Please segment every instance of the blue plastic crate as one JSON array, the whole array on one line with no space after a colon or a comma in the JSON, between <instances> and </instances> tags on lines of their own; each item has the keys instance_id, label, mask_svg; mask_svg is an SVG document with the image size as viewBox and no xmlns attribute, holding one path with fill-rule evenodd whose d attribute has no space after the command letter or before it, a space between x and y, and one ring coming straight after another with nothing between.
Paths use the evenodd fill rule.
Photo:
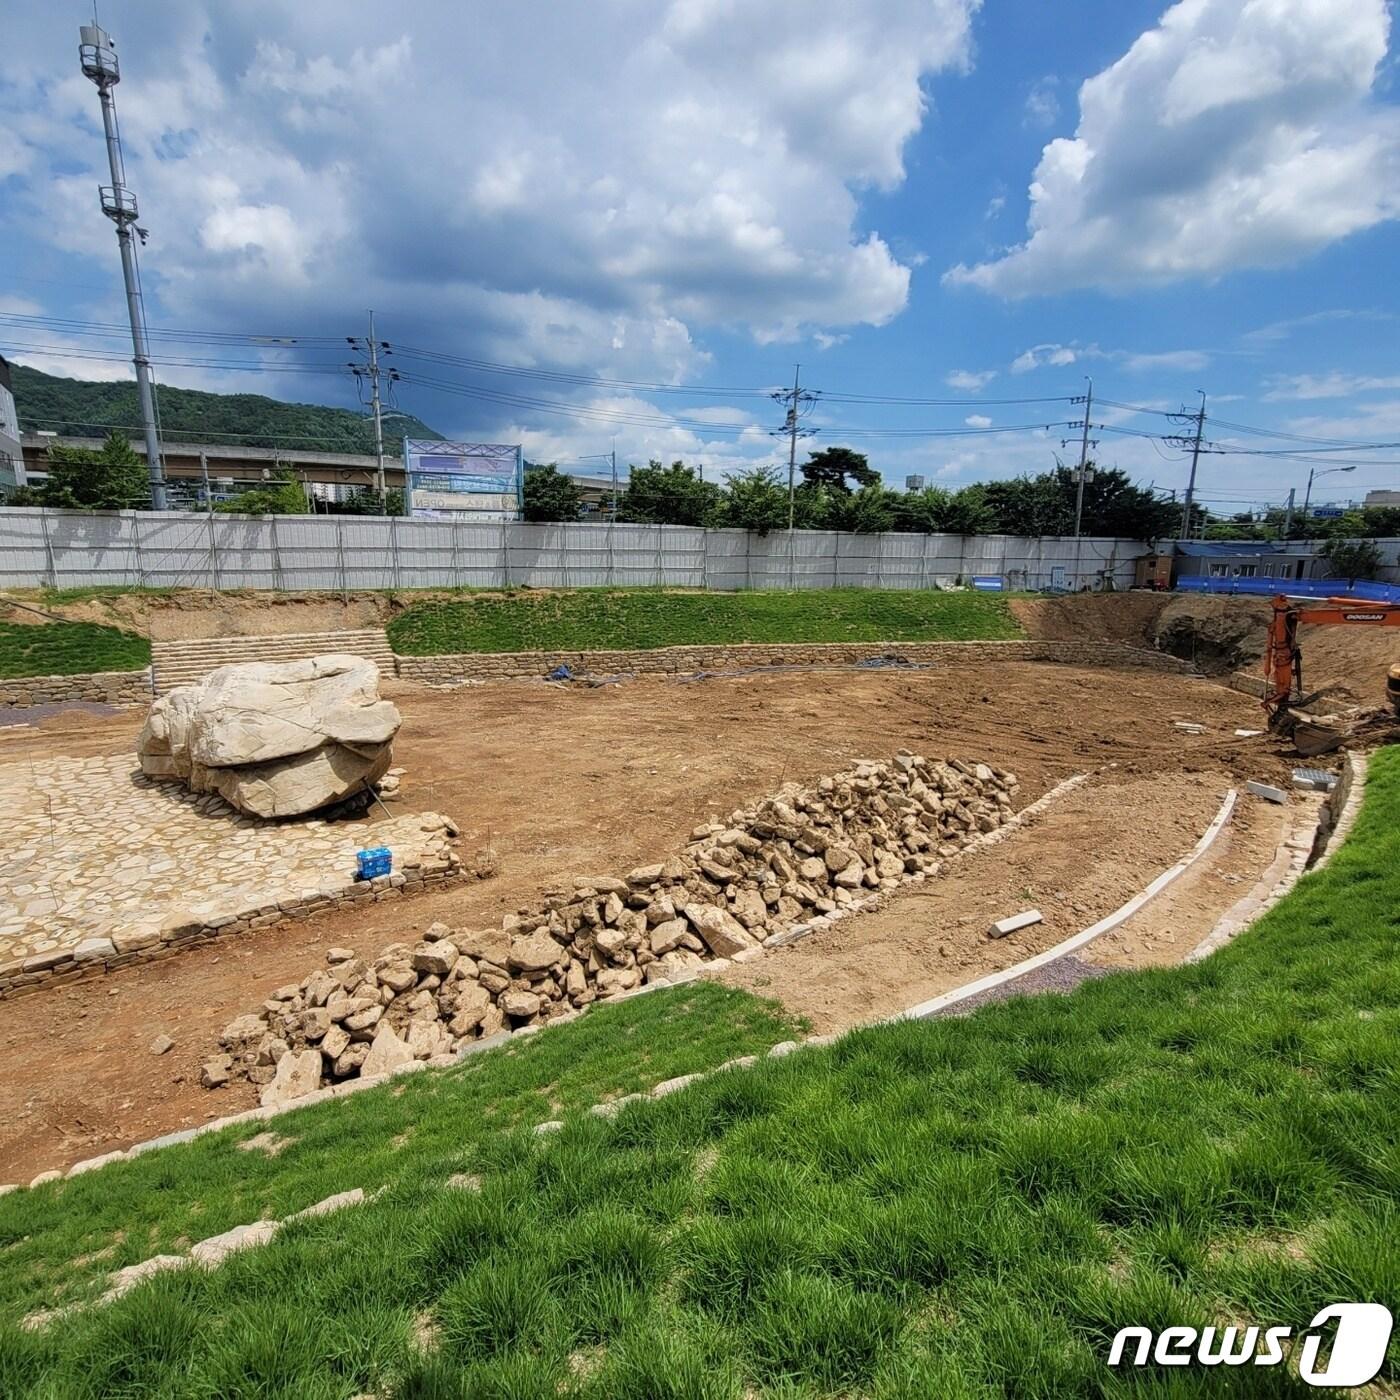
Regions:
<instances>
[{"instance_id":1,"label":"blue plastic crate","mask_svg":"<svg viewBox=\"0 0 1400 1400\"><path fill-rule=\"evenodd\" d=\"M356 854L357 864L357 879L368 880L391 873L392 865L392 852L386 847L360 849Z\"/></svg>"}]
</instances>

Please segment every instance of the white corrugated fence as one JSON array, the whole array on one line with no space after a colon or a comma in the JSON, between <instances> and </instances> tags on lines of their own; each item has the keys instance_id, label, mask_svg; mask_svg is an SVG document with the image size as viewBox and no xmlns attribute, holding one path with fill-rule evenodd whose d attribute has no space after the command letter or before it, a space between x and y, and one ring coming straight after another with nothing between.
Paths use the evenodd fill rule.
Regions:
<instances>
[{"instance_id":1,"label":"white corrugated fence","mask_svg":"<svg viewBox=\"0 0 1400 1400\"><path fill-rule=\"evenodd\" d=\"M442 587L668 586L726 590L851 587L910 589L950 585L977 576L1001 578L1010 589L1129 587L1146 543L1129 539L845 533L820 531L777 532L764 537L743 530L602 523L534 524L343 516L241 516L187 512L89 512L26 508L0 510L0 587L127 586L328 590Z\"/></svg>"}]
</instances>

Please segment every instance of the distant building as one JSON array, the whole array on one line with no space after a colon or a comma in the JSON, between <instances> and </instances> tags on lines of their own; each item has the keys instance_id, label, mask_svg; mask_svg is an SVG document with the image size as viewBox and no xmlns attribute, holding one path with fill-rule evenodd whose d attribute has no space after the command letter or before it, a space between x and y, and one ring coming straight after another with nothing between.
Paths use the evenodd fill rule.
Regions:
<instances>
[{"instance_id":1,"label":"distant building","mask_svg":"<svg viewBox=\"0 0 1400 1400\"><path fill-rule=\"evenodd\" d=\"M1292 547L1275 541L1175 541L1175 577L1244 578L1270 578L1292 580L1326 576L1325 565L1315 554L1310 544Z\"/></svg>"},{"instance_id":2,"label":"distant building","mask_svg":"<svg viewBox=\"0 0 1400 1400\"><path fill-rule=\"evenodd\" d=\"M4 358L0 356L0 492L8 493L24 482L23 456L9 366Z\"/></svg>"},{"instance_id":3,"label":"distant building","mask_svg":"<svg viewBox=\"0 0 1400 1400\"><path fill-rule=\"evenodd\" d=\"M213 501L225 500L243 490L257 488L279 475L289 475L310 489L319 485L336 488L344 495L357 488L373 488L376 482L376 459L373 455L279 449L166 440L161 447L172 505L202 505L204 498L203 480L207 471ZM22 440L24 458L21 484L41 484L48 476L49 453L55 445L95 450L103 447L103 439L44 433L25 433ZM403 488L402 461L388 455L385 461L386 486L390 489ZM132 449L144 459L144 442L131 439Z\"/></svg>"},{"instance_id":4,"label":"distant building","mask_svg":"<svg viewBox=\"0 0 1400 1400\"><path fill-rule=\"evenodd\" d=\"M1392 507L1400 507L1400 491L1390 490L1372 490L1367 493L1363 503L1363 508Z\"/></svg>"},{"instance_id":5,"label":"distant building","mask_svg":"<svg viewBox=\"0 0 1400 1400\"><path fill-rule=\"evenodd\" d=\"M610 477L596 477L573 475L572 479L578 488L580 497L580 513L582 519L609 518L613 509L614 485ZM620 478L616 487L616 493L619 498L626 489L626 478Z\"/></svg>"}]
</instances>

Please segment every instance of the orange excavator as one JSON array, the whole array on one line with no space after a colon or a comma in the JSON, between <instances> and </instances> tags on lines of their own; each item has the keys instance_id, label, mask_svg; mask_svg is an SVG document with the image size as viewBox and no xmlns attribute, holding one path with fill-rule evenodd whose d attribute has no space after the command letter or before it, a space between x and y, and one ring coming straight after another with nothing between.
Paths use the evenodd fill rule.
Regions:
<instances>
[{"instance_id":1,"label":"orange excavator","mask_svg":"<svg viewBox=\"0 0 1400 1400\"><path fill-rule=\"evenodd\" d=\"M1318 698L1323 693L1303 694L1303 657L1296 635L1301 624L1347 625L1400 628L1400 604L1377 603L1337 596L1314 604L1300 604L1281 594L1272 599L1273 612L1265 655L1266 685L1263 703L1272 729L1286 729L1294 725L1299 751L1322 752L1341 743L1329 743L1326 727L1312 725L1291 714L1291 710ZM1400 662L1389 668L1386 689L1388 703L1396 715L1400 717ZM1304 729L1319 730L1316 734L1303 734Z\"/></svg>"}]
</instances>

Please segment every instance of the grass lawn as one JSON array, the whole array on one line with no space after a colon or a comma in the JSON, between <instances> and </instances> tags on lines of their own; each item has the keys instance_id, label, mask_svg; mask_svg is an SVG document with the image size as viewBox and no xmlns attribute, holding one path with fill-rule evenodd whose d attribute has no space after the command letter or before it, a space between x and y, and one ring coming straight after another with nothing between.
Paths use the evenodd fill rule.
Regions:
<instances>
[{"instance_id":1,"label":"grass lawn","mask_svg":"<svg viewBox=\"0 0 1400 1400\"><path fill-rule=\"evenodd\" d=\"M62 588L43 588L38 591L39 601L46 606L126 596L161 598L173 597L182 592L196 590L184 590L171 586L122 585L93 585Z\"/></svg>"},{"instance_id":2,"label":"grass lawn","mask_svg":"<svg viewBox=\"0 0 1400 1400\"><path fill-rule=\"evenodd\" d=\"M150 664L150 643L146 638L110 627L86 622L54 622L36 625L0 623L0 677L22 677L139 670Z\"/></svg>"},{"instance_id":3,"label":"grass lawn","mask_svg":"<svg viewBox=\"0 0 1400 1400\"><path fill-rule=\"evenodd\" d=\"M1237 941L1200 966L1110 976L1073 993L988 1007L967 1018L875 1028L598 1119L579 1111L588 1098L647 1079L635 1057L650 1047L652 1078L702 1060L697 1035L716 1056L781 1033L769 1010L716 988L681 989L600 1012L469 1067L277 1120L294 1145L271 1159L204 1142L0 1202L0 1304L7 1318L54 1297L77 1257L117 1241L108 1268L257 1215L295 1208L334 1190L389 1183L375 1202L295 1226L216 1271L164 1273L121 1300L35 1334L0 1329L0 1394L8 1396L523 1397L901 1397L1238 1394L1311 1395L1287 1370L1150 1370L1129 1380L1105 1366L1118 1327L1250 1323L1302 1327L1328 1302L1400 1299L1400 746L1376 757L1361 818L1345 849ZM562 1109L565 1130L541 1138L521 1125ZM479 1189L446 1188L451 1171L474 1173ZM1400 1374L1395 1344L1384 1378Z\"/></svg>"},{"instance_id":4,"label":"grass lawn","mask_svg":"<svg viewBox=\"0 0 1400 1400\"><path fill-rule=\"evenodd\" d=\"M850 589L723 593L596 589L549 593L527 592L415 604L388 625L388 634L396 652L409 655L546 650L627 649L737 642L822 642L1009 639L1022 635L1004 596L974 593Z\"/></svg>"}]
</instances>

